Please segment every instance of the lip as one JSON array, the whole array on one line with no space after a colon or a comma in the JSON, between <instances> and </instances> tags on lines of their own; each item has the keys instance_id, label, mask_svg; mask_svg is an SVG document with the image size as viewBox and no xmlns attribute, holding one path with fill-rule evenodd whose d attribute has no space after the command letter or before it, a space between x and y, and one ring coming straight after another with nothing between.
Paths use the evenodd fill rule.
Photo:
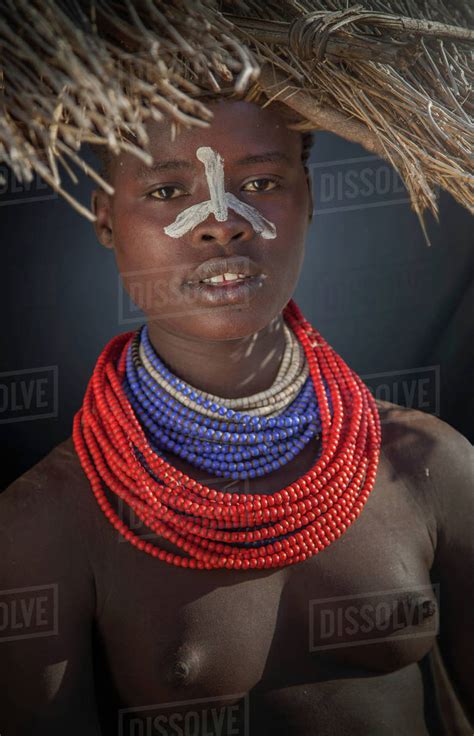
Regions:
<instances>
[{"instance_id":1,"label":"lip","mask_svg":"<svg viewBox=\"0 0 474 736\"><path fill-rule=\"evenodd\" d=\"M214 285L198 282L188 283L184 285L193 295L193 299L203 304L214 305L226 305L241 304L251 299L252 295L262 288L266 275L261 273L242 280L229 282L225 284Z\"/></svg>"},{"instance_id":2,"label":"lip","mask_svg":"<svg viewBox=\"0 0 474 736\"><path fill-rule=\"evenodd\" d=\"M231 273L239 273L244 274L249 277L253 277L263 275L261 270L256 263L246 256L231 256L233 257L213 258L203 262L186 278L186 285L193 285L197 284L203 280L215 276L223 275L228 272ZM211 286L211 288L216 289L222 288L219 286ZM237 282L228 282L233 285ZM207 284L201 284L203 287Z\"/></svg>"}]
</instances>

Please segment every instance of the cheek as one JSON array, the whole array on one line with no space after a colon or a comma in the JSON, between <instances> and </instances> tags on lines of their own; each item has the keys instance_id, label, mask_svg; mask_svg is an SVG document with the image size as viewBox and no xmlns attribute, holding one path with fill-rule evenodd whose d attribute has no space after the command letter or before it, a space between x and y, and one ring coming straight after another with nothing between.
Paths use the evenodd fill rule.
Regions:
<instances>
[{"instance_id":1,"label":"cheek","mask_svg":"<svg viewBox=\"0 0 474 736\"><path fill-rule=\"evenodd\" d=\"M291 227L299 231L306 230L308 223L309 193L307 184L304 176L299 176L293 184L286 187L281 196L276 199L274 204L272 204L269 218L273 215L276 226L286 231Z\"/></svg>"},{"instance_id":2,"label":"cheek","mask_svg":"<svg viewBox=\"0 0 474 736\"><path fill-rule=\"evenodd\" d=\"M162 315L167 312L167 307L174 307L181 298L181 284L186 267L184 254L182 253L178 243L171 242L162 232L162 228L155 218L137 208L131 211L117 210L114 219L114 238L116 263L125 290L136 305L149 316Z\"/></svg>"},{"instance_id":3,"label":"cheek","mask_svg":"<svg viewBox=\"0 0 474 736\"><path fill-rule=\"evenodd\" d=\"M114 211L113 223L114 241L118 262L137 268L162 264L173 258L174 250L169 248L169 240L164 234L163 229L164 225L158 212L148 203L144 204L136 200L132 204L123 206L118 201Z\"/></svg>"},{"instance_id":4,"label":"cheek","mask_svg":"<svg viewBox=\"0 0 474 736\"><path fill-rule=\"evenodd\" d=\"M293 244L294 251L303 246L309 223L308 214L308 191L305 181L303 184L299 183L287 191L287 195L282 199L274 204L265 216L276 224L278 241L288 244Z\"/></svg>"},{"instance_id":5,"label":"cheek","mask_svg":"<svg viewBox=\"0 0 474 736\"><path fill-rule=\"evenodd\" d=\"M277 241L273 241L276 247L272 250L272 241L268 241L268 257L272 259L282 288L292 294L298 280L304 259L305 249L305 240L309 225L308 214L308 189L305 181L298 183L289 190L287 197L270 211L268 217L275 222L277 229Z\"/></svg>"}]
</instances>

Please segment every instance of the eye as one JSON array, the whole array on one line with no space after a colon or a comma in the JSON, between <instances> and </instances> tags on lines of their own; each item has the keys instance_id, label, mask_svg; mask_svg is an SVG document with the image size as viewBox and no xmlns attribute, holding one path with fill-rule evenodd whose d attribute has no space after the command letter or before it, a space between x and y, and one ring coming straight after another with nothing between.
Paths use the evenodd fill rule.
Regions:
<instances>
[{"instance_id":1,"label":"eye","mask_svg":"<svg viewBox=\"0 0 474 736\"><path fill-rule=\"evenodd\" d=\"M183 195L184 191L181 187L174 185L167 185L165 186L161 186L149 193L149 196L160 200L164 200L173 199Z\"/></svg>"},{"instance_id":2,"label":"eye","mask_svg":"<svg viewBox=\"0 0 474 736\"><path fill-rule=\"evenodd\" d=\"M278 187L278 182L272 179L266 178L260 178L247 182L243 187L244 191L253 192L267 192L272 190Z\"/></svg>"}]
</instances>

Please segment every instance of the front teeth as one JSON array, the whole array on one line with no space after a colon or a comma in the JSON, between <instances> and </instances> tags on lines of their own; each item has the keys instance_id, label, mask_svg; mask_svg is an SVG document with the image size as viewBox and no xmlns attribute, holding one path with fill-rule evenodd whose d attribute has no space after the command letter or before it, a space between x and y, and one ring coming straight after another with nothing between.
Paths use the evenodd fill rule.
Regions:
<instances>
[{"instance_id":1,"label":"front teeth","mask_svg":"<svg viewBox=\"0 0 474 736\"><path fill-rule=\"evenodd\" d=\"M246 278L246 274L225 273L225 274L209 278L203 280L203 283L209 283L214 284L223 283L229 281L233 281L238 279L242 279Z\"/></svg>"}]
</instances>

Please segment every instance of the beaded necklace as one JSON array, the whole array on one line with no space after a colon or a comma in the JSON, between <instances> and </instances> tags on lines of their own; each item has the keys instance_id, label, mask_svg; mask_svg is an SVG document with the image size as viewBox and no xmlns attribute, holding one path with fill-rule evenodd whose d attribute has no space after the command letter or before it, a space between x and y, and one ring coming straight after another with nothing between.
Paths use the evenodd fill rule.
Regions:
<instances>
[{"instance_id":1,"label":"beaded necklace","mask_svg":"<svg viewBox=\"0 0 474 736\"><path fill-rule=\"evenodd\" d=\"M207 470L214 475L243 480L263 476L290 462L321 429L319 411L304 352L297 340L285 325L287 343L284 357L276 380L270 390L242 399L223 399L198 390L172 375L152 349L146 326L133 339L127 356L124 389L152 447L156 450L169 450L196 466ZM246 408L244 412L239 411L241 406Z\"/></svg>"},{"instance_id":2,"label":"beaded necklace","mask_svg":"<svg viewBox=\"0 0 474 736\"><path fill-rule=\"evenodd\" d=\"M141 330L141 339L131 332L117 336L108 343L99 357L85 394L83 405L74 418L73 437L78 456L100 507L118 532L140 550L168 563L187 568L200 569L228 568L233 569L275 568L300 562L316 554L337 539L360 514L374 485L380 454L381 430L376 404L367 387L305 319L294 301L290 300L283 312L284 320L303 348L311 380L306 384L315 396L306 424L314 434L320 428L322 440L321 451L311 469L295 482L273 494L228 493L207 487L174 467L159 454L157 443L159 426L146 425L154 393L145 380L146 367L140 366L142 382L137 381L140 349L156 372L162 368L151 350L146 331ZM106 495L104 487L124 500L145 525L177 547L183 554L168 551L139 537L121 520ZM203 393L195 390L191 400L205 409L213 408L202 403ZM300 407L305 388L292 402L293 415ZM179 379L163 372L164 378L179 387ZM226 416L236 424L244 417L234 414ZM247 472L244 464L232 473ZM283 429L292 437L292 426ZM208 436L218 443L225 438ZM266 420L278 422L278 414ZM178 431L176 450L181 448ZM264 416L252 415L260 423ZM206 455L195 454L195 462ZM166 426L171 427L177 416Z\"/></svg>"}]
</instances>

